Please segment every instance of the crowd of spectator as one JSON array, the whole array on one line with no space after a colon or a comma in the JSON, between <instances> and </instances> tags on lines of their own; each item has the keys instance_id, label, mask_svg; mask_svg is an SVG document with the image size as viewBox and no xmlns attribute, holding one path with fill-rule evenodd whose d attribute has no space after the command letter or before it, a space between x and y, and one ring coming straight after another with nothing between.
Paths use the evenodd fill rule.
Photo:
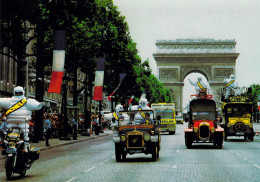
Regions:
<instances>
[{"instance_id":1,"label":"crowd of spectator","mask_svg":"<svg viewBox=\"0 0 260 182\"><path fill-rule=\"evenodd\" d=\"M65 120L64 116L59 113L49 113L45 112L44 115L43 120L43 124L45 120L49 119L51 123L51 127L49 137L52 138L60 138L60 137L65 135L65 131L68 134L74 134L73 130L78 132L77 133L82 131L84 127L84 123L85 121L84 116L81 112L78 117L79 118L74 118L74 121L72 116L69 116L67 120L68 120L68 124L66 125L65 124ZM96 135L97 134L101 131L107 129L105 128L109 128L109 121L104 121L103 117L101 117L101 122L99 122L99 116L97 115L92 114L91 119L91 125L89 129L89 131L93 131ZM29 124L29 133L28 135L30 139L30 141L33 141L34 137L34 133L35 129L34 130L35 124L35 113L33 112L31 119L28 124ZM0 112L0 127L6 118L5 115L5 111L1 111L3 112ZM77 130L75 130L75 123L76 121L76 126ZM67 126L67 130L65 127ZM75 139L75 134L74 137Z\"/></svg>"}]
</instances>

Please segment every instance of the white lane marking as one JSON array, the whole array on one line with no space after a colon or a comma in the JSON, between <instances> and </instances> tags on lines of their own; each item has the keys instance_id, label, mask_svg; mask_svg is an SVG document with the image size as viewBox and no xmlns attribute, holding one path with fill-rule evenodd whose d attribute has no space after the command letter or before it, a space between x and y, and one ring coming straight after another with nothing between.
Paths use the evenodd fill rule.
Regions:
<instances>
[{"instance_id":1,"label":"white lane marking","mask_svg":"<svg viewBox=\"0 0 260 182\"><path fill-rule=\"evenodd\" d=\"M92 170L96 168L97 167L93 167L85 171L86 173L91 171Z\"/></svg>"},{"instance_id":2,"label":"white lane marking","mask_svg":"<svg viewBox=\"0 0 260 182\"><path fill-rule=\"evenodd\" d=\"M171 168L177 168L177 166L175 165Z\"/></svg>"},{"instance_id":3,"label":"white lane marking","mask_svg":"<svg viewBox=\"0 0 260 182\"><path fill-rule=\"evenodd\" d=\"M176 150L177 153L179 153L179 150Z\"/></svg>"},{"instance_id":4,"label":"white lane marking","mask_svg":"<svg viewBox=\"0 0 260 182\"><path fill-rule=\"evenodd\" d=\"M247 160L247 158L242 158L245 160Z\"/></svg>"},{"instance_id":5,"label":"white lane marking","mask_svg":"<svg viewBox=\"0 0 260 182\"><path fill-rule=\"evenodd\" d=\"M100 165L104 164L106 162L110 160L106 160L98 164Z\"/></svg>"},{"instance_id":6,"label":"white lane marking","mask_svg":"<svg viewBox=\"0 0 260 182\"><path fill-rule=\"evenodd\" d=\"M256 164L253 164L254 166L260 169L260 166Z\"/></svg>"},{"instance_id":7,"label":"white lane marking","mask_svg":"<svg viewBox=\"0 0 260 182\"><path fill-rule=\"evenodd\" d=\"M76 177L74 177L69 180L65 182L71 182L75 180L76 179L78 178Z\"/></svg>"}]
</instances>

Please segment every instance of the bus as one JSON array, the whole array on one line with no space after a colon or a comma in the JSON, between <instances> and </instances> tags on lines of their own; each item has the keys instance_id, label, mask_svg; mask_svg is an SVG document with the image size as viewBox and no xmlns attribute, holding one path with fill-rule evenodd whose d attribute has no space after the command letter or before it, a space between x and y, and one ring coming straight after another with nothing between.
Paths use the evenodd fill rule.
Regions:
<instances>
[{"instance_id":1,"label":"bus","mask_svg":"<svg viewBox=\"0 0 260 182\"><path fill-rule=\"evenodd\" d=\"M161 117L161 121L159 125L159 129L160 128L162 132L169 132L170 135L174 135L176 130L176 123L175 110L174 103L152 103L151 105L151 109L155 111L156 118L159 114Z\"/></svg>"}]
</instances>

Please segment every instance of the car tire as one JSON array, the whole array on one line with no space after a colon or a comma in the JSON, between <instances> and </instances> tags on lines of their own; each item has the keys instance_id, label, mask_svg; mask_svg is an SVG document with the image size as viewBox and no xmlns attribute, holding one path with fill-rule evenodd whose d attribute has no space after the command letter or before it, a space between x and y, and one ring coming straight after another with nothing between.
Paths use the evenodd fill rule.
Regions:
<instances>
[{"instance_id":1,"label":"car tire","mask_svg":"<svg viewBox=\"0 0 260 182\"><path fill-rule=\"evenodd\" d=\"M115 144L115 152L116 160L117 162L121 162L121 148L119 144Z\"/></svg>"},{"instance_id":2,"label":"car tire","mask_svg":"<svg viewBox=\"0 0 260 182\"><path fill-rule=\"evenodd\" d=\"M227 141L227 133L224 133L224 141Z\"/></svg>"},{"instance_id":3,"label":"car tire","mask_svg":"<svg viewBox=\"0 0 260 182\"><path fill-rule=\"evenodd\" d=\"M153 149L152 154L152 160L155 161L157 160L158 153L158 149L157 144L154 144L153 148L152 151Z\"/></svg>"},{"instance_id":4,"label":"car tire","mask_svg":"<svg viewBox=\"0 0 260 182\"><path fill-rule=\"evenodd\" d=\"M249 138L250 141L254 141L254 135L252 134Z\"/></svg>"},{"instance_id":5,"label":"car tire","mask_svg":"<svg viewBox=\"0 0 260 182\"><path fill-rule=\"evenodd\" d=\"M192 145L193 142L191 138L186 135L185 136L185 144L188 149L190 149Z\"/></svg>"},{"instance_id":6,"label":"car tire","mask_svg":"<svg viewBox=\"0 0 260 182\"><path fill-rule=\"evenodd\" d=\"M126 159L126 153L124 152L122 152L122 161L125 161Z\"/></svg>"}]
</instances>

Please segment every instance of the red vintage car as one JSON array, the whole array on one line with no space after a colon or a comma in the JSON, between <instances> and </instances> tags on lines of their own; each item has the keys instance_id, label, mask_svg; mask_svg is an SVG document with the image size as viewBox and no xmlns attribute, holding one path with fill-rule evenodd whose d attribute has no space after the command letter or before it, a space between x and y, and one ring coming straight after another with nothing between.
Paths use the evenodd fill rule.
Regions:
<instances>
[{"instance_id":1,"label":"red vintage car","mask_svg":"<svg viewBox=\"0 0 260 182\"><path fill-rule=\"evenodd\" d=\"M220 149L222 148L223 140L223 134L224 130L218 125L217 120L217 116L216 105L215 101L211 99L213 97L201 92L197 97L197 98L191 101L190 102L190 106L189 108L188 117L185 118L185 122L189 122L188 126L189 127L184 130L185 134L185 143L187 148L191 148L191 147L194 142L199 143L197 142L203 143L207 142L212 143L217 147Z\"/></svg>"}]
</instances>

